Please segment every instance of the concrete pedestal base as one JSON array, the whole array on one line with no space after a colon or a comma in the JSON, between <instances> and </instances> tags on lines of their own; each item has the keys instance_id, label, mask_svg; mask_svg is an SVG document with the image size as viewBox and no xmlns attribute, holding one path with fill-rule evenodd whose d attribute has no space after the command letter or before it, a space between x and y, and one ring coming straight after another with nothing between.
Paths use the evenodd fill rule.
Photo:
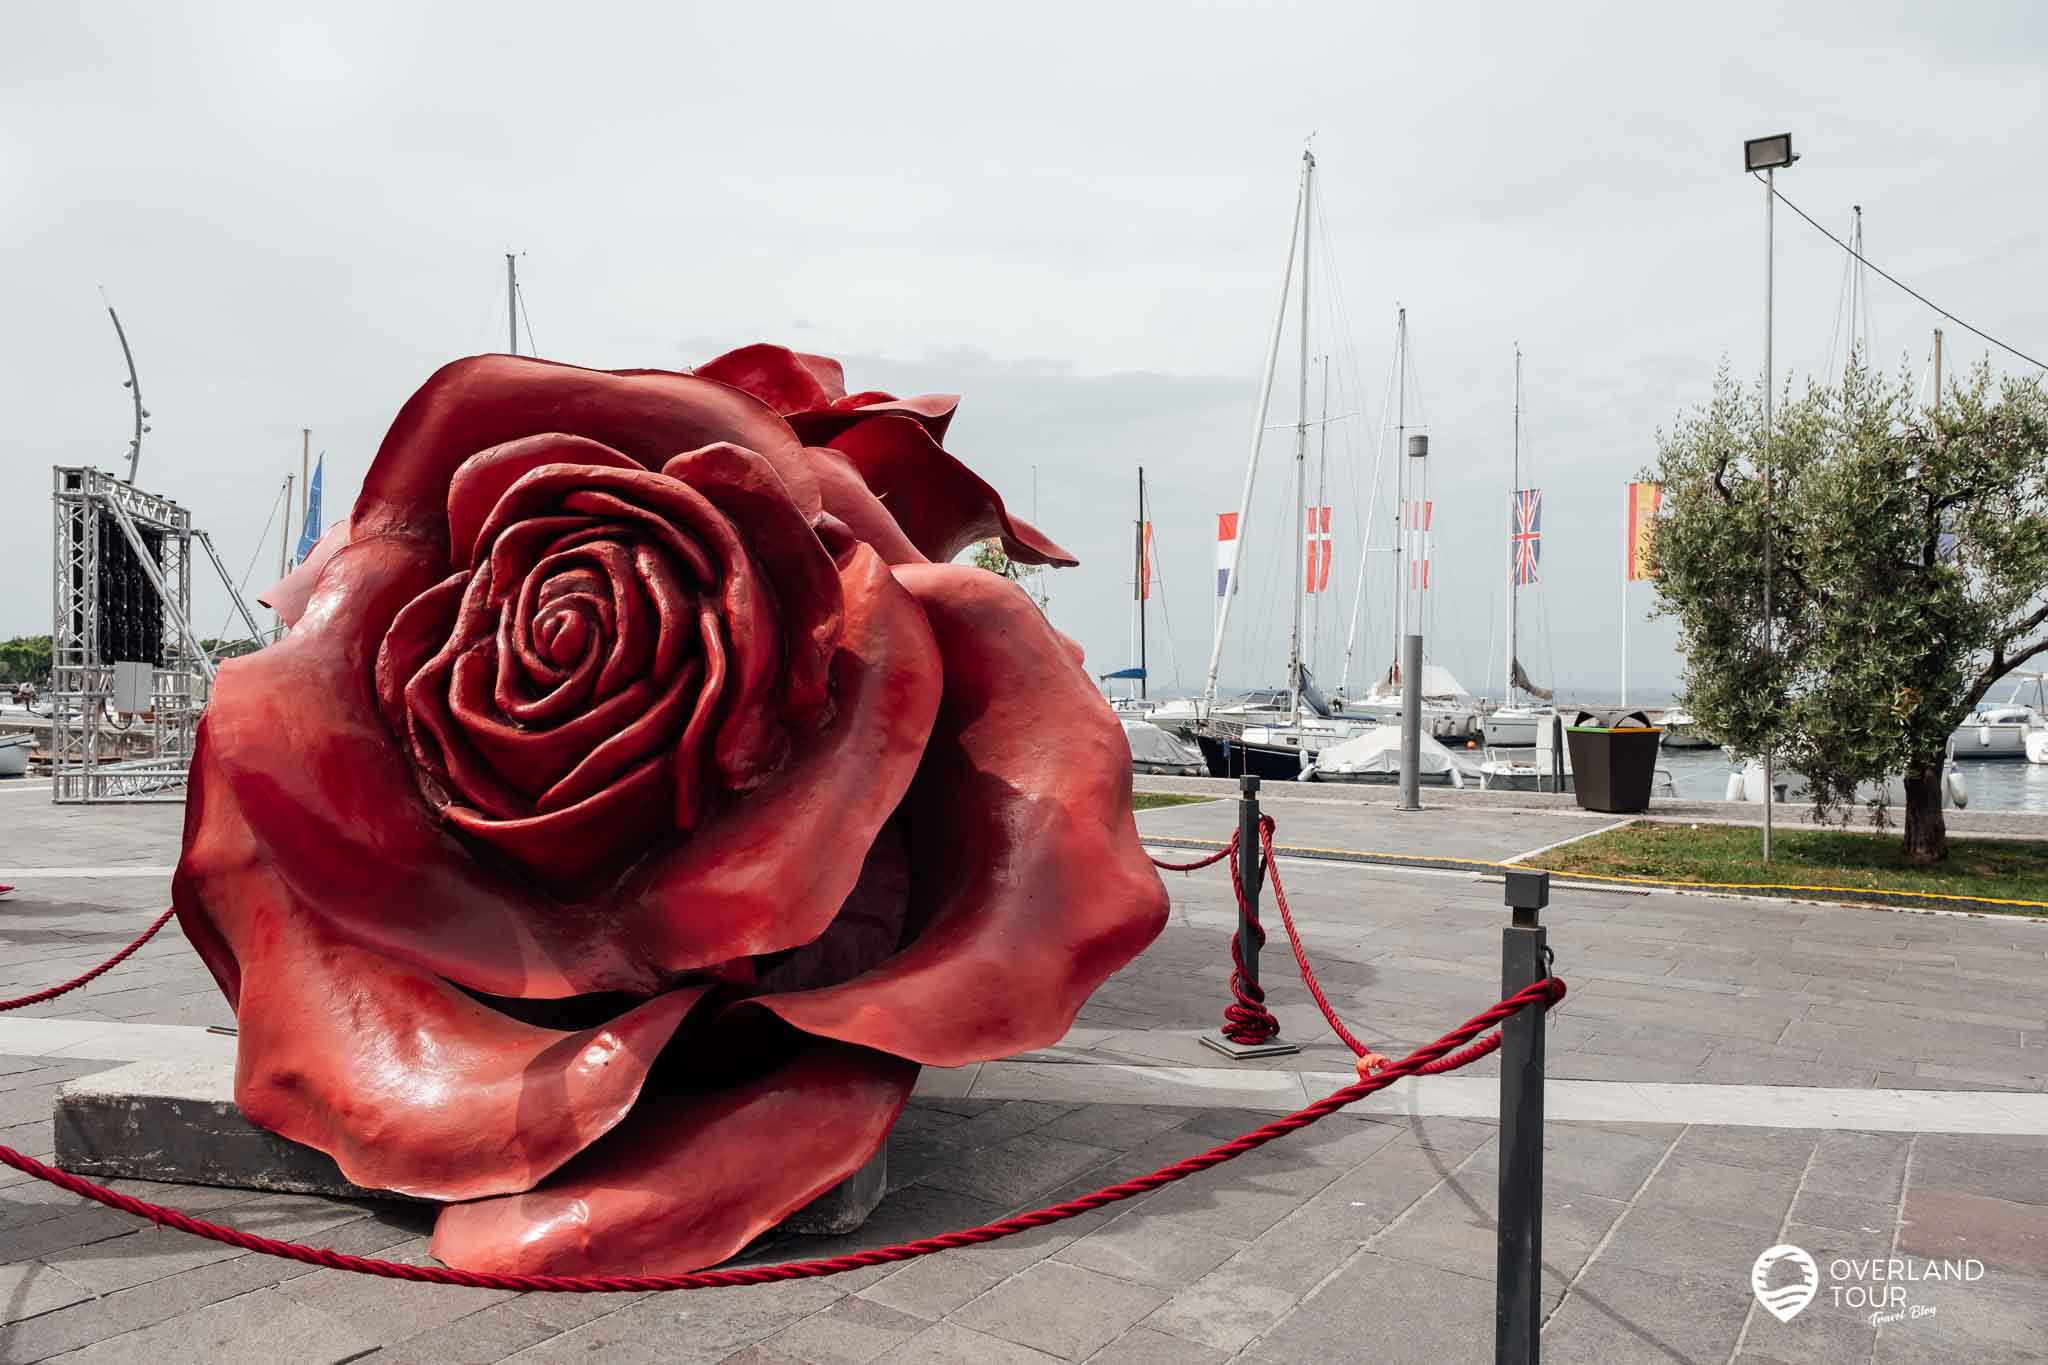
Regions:
<instances>
[{"instance_id":1,"label":"concrete pedestal base","mask_svg":"<svg viewBox=\"0 0 2048 1365\"><path fill-rule=\"evenodd\" d=\"M1199 1041L1205 1046L1224 1055L1238 1060L1288 1055L1301 1052L1300 1046L1277 1037L1261 1043L1249 1044L1237 1043L1219 1032L1201 1034Z\"/></svg>"},{"instance_id":2,"label":"concrete pedestal base","mask_svg":"<svg viewBox=\"0 0 2048 1365\"><path fill-rule=\"evenodd\" d=\"M139 1061L67 1083L54 1107L55 1166L94 1179L126 1178L354 1198L405 1199L409 1197L348 1182L330 1156L254 1125L233 1103L233 1065L224 1059ZM857 1230L881 1200L886 1182L886 1144L859 1170L778 1225L771 1234L839 1235Z\"/></svg>"}]
</instances>

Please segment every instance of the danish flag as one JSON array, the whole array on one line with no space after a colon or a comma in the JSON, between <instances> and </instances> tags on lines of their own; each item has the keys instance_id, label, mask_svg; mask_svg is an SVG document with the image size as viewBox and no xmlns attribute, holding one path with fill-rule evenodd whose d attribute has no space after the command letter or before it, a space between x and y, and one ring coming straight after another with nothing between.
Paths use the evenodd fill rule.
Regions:
<instances>
[{"instance_id":1,"label":"danish flag","mask_svg":"<svg viewBox=\"0 0 2048 1365\"><path fill-rule=\"evenodd\" d=\"M1333 545L1330 527L1331 507L1323 506L1306 508L1305 570L1306 574L1305 591L1311 595L1327 591L1333 552Z\"/></svg>"}]
</instances>

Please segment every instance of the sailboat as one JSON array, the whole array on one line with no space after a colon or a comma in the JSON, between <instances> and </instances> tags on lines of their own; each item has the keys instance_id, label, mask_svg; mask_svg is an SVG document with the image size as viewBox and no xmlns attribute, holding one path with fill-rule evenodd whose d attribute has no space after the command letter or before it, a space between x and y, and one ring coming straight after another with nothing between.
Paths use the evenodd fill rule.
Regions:
<instances>
[{"instance_id":1,"label":"sailboat","mask_svg":"<svg viewBox=\"0 0 2048 1365\"><path fill-rule=\"evenodd\" d=\"M1228 565L1223 567L1216 629L1204 690L1192 731L1212 776L1234 776L1247 773L1282 779L1304 778L1320 749L1356 736L1372 722L1337 718L1313 681L1303 657L1304 596L1307 590L1308 537L1307 462L1309 428L1308 381L1310 370L1310 283L1315 157L1304 149L1299 190L1279 304L1275 316ZM1297 255L1299 259L1299 373L1294 492L1291 504L1295 539L1291 633L1284 711L1260 706L1227 707L1217 705L1217 681L1232 605L1237 593L1257 471Z\"/></svg>"},{"instance_id":2,"label":"sailboat","mask_svg":"<svg viewBox=\"0 0 2048 1365\"><path fill-rule=\"evenodd\" d=\"M1404 527L1403 536L1413 536L1418 546L1426 543L1429 502L1424 489L1406 487L1406 468L1413 443L1426 442L1426 436L1406 436L1407 377L1409 371L1407 309L1396 310L1396 449L1402 453L1397 478L1396 518ZM1477 718L1472 696L1447 668L1425 662L1420 679L1422 734L1460 744L1477 734ZM1330 707L1335 717L1393 725L1401 720L1403 687L1398 663L1392 663L1359 699L1350 697L1342 684ZM1404 576L1427 587L1427 557L1404 564L1406 553L1397 536L1394 554L1395 611L1393 617L1393 657L1399 659L1402 637L1410 630L1403 617L1406 601L1402 587ZM1363 599L1366 555L1361 554L1358 598ZM1352 651L1347 643L1346 676Z\"/></svg>"},{"instance_id":3,"label":"sailboat","mask_svg":"<svg viewBox=\"0 0 2048 1365\"><path fill-rule=\"evenodd\" d=\"M2033 743L2035 735L2048 735L2048 673L2016 672L2007 675L2015 684L2004 703L1980 703L1952 733L1952 756L1965 760L2014 759L2048 762L2048 741Z\"/></svg>"},{"instance_id":4,"label":"sailboat","mask_svg":"<svg viewBox=\"0 0 2048 1365\"><path fill-rule=\"evenodd\" d=\"M1482 718L1482 732L1486 748L1535 746L1539 726L1548 724L1555 713L1554 708L1533 706L1528 699L1550 700L1554 693L1531 684L1518 659L1518 588L1536 583L1540 549L1541 491L1521 487L1522 356L1518 344L1514 350L1515 374L1507 596L1507 627L1503 687L1504 704Z\"/></svg>"}]
</instances>

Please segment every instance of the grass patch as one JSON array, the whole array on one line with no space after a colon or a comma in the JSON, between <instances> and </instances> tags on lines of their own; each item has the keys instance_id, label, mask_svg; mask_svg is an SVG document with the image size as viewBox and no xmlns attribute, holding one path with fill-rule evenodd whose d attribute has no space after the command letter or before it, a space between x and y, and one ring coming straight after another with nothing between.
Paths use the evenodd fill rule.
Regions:
<instances>
[{"instance_id":1,"label":"grass patch","mask_svg":"<svg viewBox=\"0 0 2048 1365\"><path fill-rule=\"evenodd\" d=\"M1937 868L1910 867L1899 834L1820 830L1775 831L1772 864L1762 863L1760 828L1637 823L1555 849L1532 860L1553 871L1636 877L1687 883L1793 885L1852 893L1859 890L2048 902L2048 842L1951 838L1949 861ZM2048 911L2011 906L2016 913L2041 914Z\"/></svg>"},{"instance_id":2,"label":"grass patch","mask_svg":"<svg viewBox=\"0 0 2048 1365\"><path fill-rule=\"evenodd\" d=\"M1217 798L1189 795L1138 791L1133 793L1133 809L1139 811L1212 801Z\"/></svg>"}]
</instances>

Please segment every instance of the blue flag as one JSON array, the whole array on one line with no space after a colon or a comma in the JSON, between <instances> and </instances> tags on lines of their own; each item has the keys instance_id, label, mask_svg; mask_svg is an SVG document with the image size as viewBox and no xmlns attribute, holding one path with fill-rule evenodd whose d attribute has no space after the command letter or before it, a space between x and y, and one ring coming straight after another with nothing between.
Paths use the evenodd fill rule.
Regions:
<instances>
[{"instance_id":1,"label":"blue flag","mask_svg":"<svg viewBox=\"0 0 2048 1365\"><path fill-rule=\"evenodd\" d=\"M309 486L306 517L293 559L295 564L304 562L321 537L322 525L321 495L324 466L324 451L315 466Z\"/></svg>"}]
</instances>

